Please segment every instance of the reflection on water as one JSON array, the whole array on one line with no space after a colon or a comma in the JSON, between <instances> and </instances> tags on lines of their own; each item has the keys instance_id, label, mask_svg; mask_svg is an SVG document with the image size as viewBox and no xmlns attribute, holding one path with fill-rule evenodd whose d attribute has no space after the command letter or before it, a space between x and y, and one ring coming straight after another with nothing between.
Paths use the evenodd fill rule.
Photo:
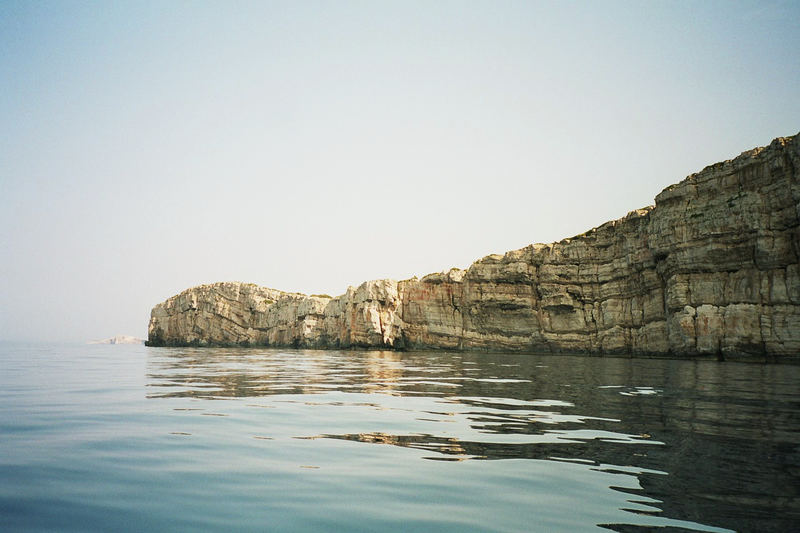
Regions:
<instances>
[{"instance_id":1,"label":"reflection on water","mask_svg":"<svg viewBox=\"0 0 800 533\"><path fill-rule=\"evenodd\" d=\"M152 401L192 400L178 408L185 416L232 415L245 423L234 428L269 446L282 446L281 442L306 441L318 452L341 453L335 442L348 443L362 454L376 445L398 450L419 451L423 459L476 465L460 473L470 480L482 479L479 491L502 495L513 508L539 505L561 491L574 500L559 505L585 508L572 525L561 516L553 527L578 530L594 525L617 531L649 531L654 527L710 531L787 531L800 522L800 429L799 366L724 364L713 362L427 352L238 350L234 349L149 349L147 363L147 397ZM508 464L530 475L511 486L490 481ZM399 461L406 475L425 480L426 461ZM379 476L403 476L388 464ZM531 485L531 477L548 475L546 484ZM547 530L547 519L537 507L542 530ZM176 427L174 434L193 437ZM233 404L210 400L238 400Z\"/></svg>"}]
</instances>

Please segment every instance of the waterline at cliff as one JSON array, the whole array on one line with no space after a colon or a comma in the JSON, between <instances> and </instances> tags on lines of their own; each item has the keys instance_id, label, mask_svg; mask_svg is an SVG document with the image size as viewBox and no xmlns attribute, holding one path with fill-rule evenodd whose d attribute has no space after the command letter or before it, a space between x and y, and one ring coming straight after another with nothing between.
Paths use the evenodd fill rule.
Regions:
<instances>
[{"instance_id":1,"label":"waterline at cliff","mask_svg":"<svg viewBox=\"0 0 800 533\"><path fill-rule=\"evenodd\" d=\"M759 356L775 359L800 355L800 149L796 136L776 139L767 147L750 150L730 161L714 164L659 193L653 205L558 243L534 245L476 261L466 270L456 270L403 281L385 280L368 281L336 298L289 293L238 282L215 283L189 289L153 307L148 333L148 345L249 345L330 348L363 347L404 349L415 348L661 355Z\"/></svg>"}]
</instances>

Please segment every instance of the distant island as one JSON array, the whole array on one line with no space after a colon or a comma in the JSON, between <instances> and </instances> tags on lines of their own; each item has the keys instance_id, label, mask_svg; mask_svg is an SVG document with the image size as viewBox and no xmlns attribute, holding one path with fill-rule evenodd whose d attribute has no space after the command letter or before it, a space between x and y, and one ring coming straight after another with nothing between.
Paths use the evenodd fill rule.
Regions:
<instances>
[{"instance_id":1,"label":"distant island","mask_svg":"<svg viewBox=\"0 0 800 533\"><path fill-rule=\"evenodd\" d=\"M122 335L118 335L107 339L99 340L93 340L88 342L87 344L142 344L147 342L143 339L131 336Z\"/></svg>"},{"instance_id":2,"label":"distant island","mask_svg":"<svg viewBox=\"0 0 800 533\"><path fill-rule=\"evenodd\" d=\"M482 350L673 356L758 356L769 360L800 355L800 145L796 136L775 139L769 146L750 150L732 160L711 165L662 191L651 205L571 238L549 244L535 244L500 255L488 255L465 270L457 269L403 281L385 280L368 281L338 297L289 293L235 281L192 287L152 308L147 344L151 346L207 346L224 345L347 348Z\"/></svg>"}]
</instances>

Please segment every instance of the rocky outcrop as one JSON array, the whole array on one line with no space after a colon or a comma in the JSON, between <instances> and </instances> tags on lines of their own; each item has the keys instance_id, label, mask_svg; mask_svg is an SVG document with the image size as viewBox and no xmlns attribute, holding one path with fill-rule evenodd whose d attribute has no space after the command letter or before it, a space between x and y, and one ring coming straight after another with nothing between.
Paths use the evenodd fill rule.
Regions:
<instances>
[{"instance_id":1,"label":"rocky outcrop","mask_svg":"<svg viewBox=\"0 0 800 533\"><path fill-rule=\"evenodd\" d=\"M147 343L152 346L169 345L255 345L309 347L400 347L398 340L402 339L402 326L398 282L391 280L378 280L364 283L356 289L350 287L345 294L336 298L289 293L239 282L223 282L191 288L157 306L152 310Z\"/></svg>"},{"instance_id":2,"label":"rocky outcrop","mask_svg":"<svg viewBox=\"0 0 800 533\"><path fill-rule=\"evenodd\" d=\"M149 345L192 345L231 344L310 347L430 348L631 354L797 356L800 352L800 150L797 136L775 139L769 146L748 151L732 160L710 166L661 192L650 206L558 243L533 245L501 255L489 255L468 267L398 282L390 280L369 281L335 298L288 293L244 283L220 283L192 288L154 307L149 327Z\"/></svg>"}]
</instances>

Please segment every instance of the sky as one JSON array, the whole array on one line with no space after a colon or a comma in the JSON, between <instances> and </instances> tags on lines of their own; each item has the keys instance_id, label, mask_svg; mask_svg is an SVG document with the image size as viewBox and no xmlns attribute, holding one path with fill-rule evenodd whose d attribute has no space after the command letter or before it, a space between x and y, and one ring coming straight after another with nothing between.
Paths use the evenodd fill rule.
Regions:
<instances>
[{"instance_id":1,"label":"sky","mask_svg":"<svg viewBox=\"0 0 800 533\"><path fill-rule=\"evenodd\" d=\"M797 1L658 2L371 1L18 2L0 1L0 340L84 341L124 334L145 337L152 306L193 285L218 281L244 281L288 291L337 295L367 279L403 279L468 265L486 255L569 237L648 205L663 188L706 166L800 130L800 7Z\"/></svg>"}]
</instances>

